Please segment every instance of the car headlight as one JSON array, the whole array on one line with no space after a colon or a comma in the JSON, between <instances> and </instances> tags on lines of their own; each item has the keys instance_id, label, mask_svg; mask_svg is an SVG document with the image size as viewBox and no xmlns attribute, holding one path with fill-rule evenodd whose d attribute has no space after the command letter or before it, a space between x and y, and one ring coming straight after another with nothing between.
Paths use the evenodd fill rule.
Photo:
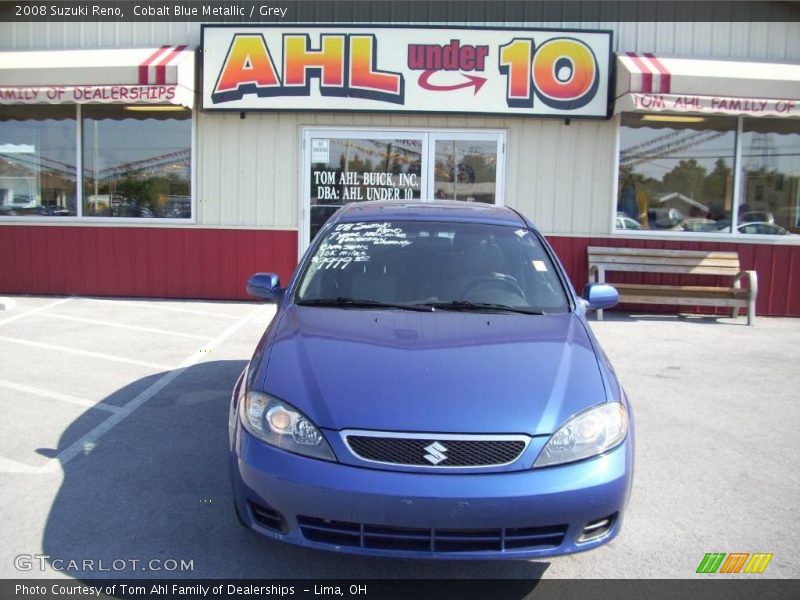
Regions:
<instances>
[{"instance_id":1,"label":"car headlight","mask_svg":"<svg viewBox=\"0 0 800 600\"><path fill-rule=\"evenodd\" d=\"M600 454L617 446L624 440L628 427L628 417L626 407L618 402L609 402L591 408L572 417L552 435L534 463L534 468L573 462Z\"/></svg>"},{"instance_id":2,"label":"car headlight","mask_svg":"<svg viewBox=\"0 0 800 600\"><path fill-rule=\"evenodd\" d=\"M260 392L247 391L241 404L240 416L244 428L255 437L267 443L293 453L330 461L337 461L329 445L317 427L302 413L287 403Z\"/></svg>"}]
</instances>

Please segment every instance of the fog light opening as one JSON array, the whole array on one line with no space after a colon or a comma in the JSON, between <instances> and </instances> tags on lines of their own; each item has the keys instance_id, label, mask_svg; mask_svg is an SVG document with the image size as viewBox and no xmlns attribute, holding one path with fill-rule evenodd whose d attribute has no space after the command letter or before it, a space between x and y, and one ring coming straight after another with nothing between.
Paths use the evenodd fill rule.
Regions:
<instances>
[{"instance_id":1,"label":"fog light opening","mask_svg":"<svg viewBox=\"0 0 800 600\"><path fill-rule=\"evenodd\" d=\"M613 514L590 522L585 525L577 542L582 543L598 539L605 536L612 528L616 520L617 514Z\"/></svg>"},{"instance_id":2,"label":"fog light opening","mask_svg":"<svg viewBox=\"0 0 800 600\"><path fill-rule=\"evenodd\" d=\"M284 534L289 532L287 523L282 514L275 510L249 501L249 505L255 521L265 528Z\"/></svg>"}]
</instances>

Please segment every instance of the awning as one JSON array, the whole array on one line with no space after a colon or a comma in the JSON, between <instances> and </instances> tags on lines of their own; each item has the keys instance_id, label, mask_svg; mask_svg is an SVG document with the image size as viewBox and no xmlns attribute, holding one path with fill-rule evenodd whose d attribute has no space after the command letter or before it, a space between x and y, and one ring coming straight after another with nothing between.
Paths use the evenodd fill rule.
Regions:
<instances>
[{"instance_id":1,"label":"awning","mask_svg":"<svg viewBox=\"0 0 800 600\"><path fill-rule=\"evenodd\" d=\"M165 46L157 48L28 51L16 52L0 52L0 104L58 104L65 103L174 104L190 108L194 105L195 85L194 51L184 46Z\"/></svg>"},{"instance_id":2,"label":"awning","mask_svg":"<svg viewBox=\"0 0 800 600\"><path fill-rule=\"evenodd\" d=\"M730 115L800 117L800 64L658 57L648 53L643 54L625 53L617 56L617 80L615 113L630 112L716 113Z\"/></svg>"}]
</instances>

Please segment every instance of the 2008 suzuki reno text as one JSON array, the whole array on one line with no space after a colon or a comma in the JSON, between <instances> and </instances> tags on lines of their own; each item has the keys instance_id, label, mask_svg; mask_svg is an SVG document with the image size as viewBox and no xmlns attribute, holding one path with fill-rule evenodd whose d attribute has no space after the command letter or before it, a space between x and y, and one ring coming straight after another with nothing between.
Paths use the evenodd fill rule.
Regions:
<instances>
[{"instance_id":1,"label":"2008 suzuki reno text","mask_svg":"<svg viewBox=\"0 0 800 600\"><path fill-rule=\"evenodd\" d=\"M596 548L618 535L631 484L633 463L633 426L627 398L584 318L586 309L611 307L617 300L616 290L606 285L588 285L582 298L577 297L550 246L526 218L511 209L471 202L368 202L346 205L329 220L312 243L286 288L281 288L276 274L252 275L247 288L251 295L278 303L277 312L233 392L229 423L230 455L236 509L242 524L266 536L304 546L373 555L440 558L515 559L563 554Z\"/></svg>"}]
</instances>

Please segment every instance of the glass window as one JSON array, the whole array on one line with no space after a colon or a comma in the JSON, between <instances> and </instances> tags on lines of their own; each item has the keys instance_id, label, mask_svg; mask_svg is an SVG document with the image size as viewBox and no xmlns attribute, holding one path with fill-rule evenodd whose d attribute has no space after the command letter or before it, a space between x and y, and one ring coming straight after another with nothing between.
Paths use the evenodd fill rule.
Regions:
<instances>
[{"instance_id":1,"label":"glass window","mask_svg":"<svg viewBox=\"0 0 800 600\"><path fill-rule=\"evenodd\" d=\"M302 213L302 246L310 242L333 213L346 203L373 200L397 200L401 201L447 199L491 204L502 203L505 132L489 130L435 130L431 131L378 129L367 131L341 129L327 130L315 129L304 132L303 140L306 172L310 176L304 187L304 209Z\"/></svg>"},{"instance_id":2,"label":"glass window","mask_svg":"<svg viewBox=\"0 0 800 600\"><path fill-rule=\"evenodd\" d=\"M615 228L619 230L674 230L688 232L730 232L733 201L733 169L735 153L737 121L736 117L647 114L623 114L620 133L619 182Z\"/></svg>"},{"instance_id":3,"label":"glass window","mask_svg":"<svg viewBox=\"0 0 800 600\"><path fill-rule=\"evenodd\" d=\"M91 105L83 107L82 133L83 143L83 215L92 217L191 218L191 111L177 106L143 106Z\"/></svg>"},{"instance_id":4,"label":"glass window","mask_svg":"<svg viewBox=\"0 0 800 600\"><path fill-rule=\"evenodd\" d=\"M507 226L471 223L423 222L354 222L337 224L316 247L299 284L297 295L298 303L332 306L356 306L404 305L410 307L430 306L456 310L487 310L486 305L525 312L562 313L568 310L568 300L552 263L536 235L527 230Z\"/></svg>"},{"instance_id":5,"label":"glass window","mask_svg":"<svg viewBox=\"0 0 800 600\"><path fill-rule=\"evenodd\" d=\"M800 232L800 121L793 119L745 118L743 122L742 151L742 168L741 201L738 211L738 232L743 233L782 235Z\"/></svg>"},{"instance_id":6,"label":"glass window","mask_svg":"<svg viewBox=\"0 0 800 600\"><path fill-rule=\"evenodd\" d=\"M311 180L310 185L311 199L311 235L312 239L332 214L343 205L352 202L375 200L418 200L421 196L422 139L392 139L311 137Z\"/></svg>"},{"instance_id":7,"label":"glass window","mask_svg":"<svg viewBox=\"0 0 800 600\"><path fill-rule=\"evenodd\" d=\"M443 140L435 140L434 198L472 201L494 204L496 196L496 173L497 141Z\"/></svg>"},{"instance_id":8,"label":"glass window","mask_svg":"<svg viewBox=\"0 0 800 600\"><path fill-rule=\"evenodd\" d=\"M76 112L74 106L56 105L52 106L0 106L0 216L76 216L77 199L76 136Z\"/></svg>"}]
</instances>

